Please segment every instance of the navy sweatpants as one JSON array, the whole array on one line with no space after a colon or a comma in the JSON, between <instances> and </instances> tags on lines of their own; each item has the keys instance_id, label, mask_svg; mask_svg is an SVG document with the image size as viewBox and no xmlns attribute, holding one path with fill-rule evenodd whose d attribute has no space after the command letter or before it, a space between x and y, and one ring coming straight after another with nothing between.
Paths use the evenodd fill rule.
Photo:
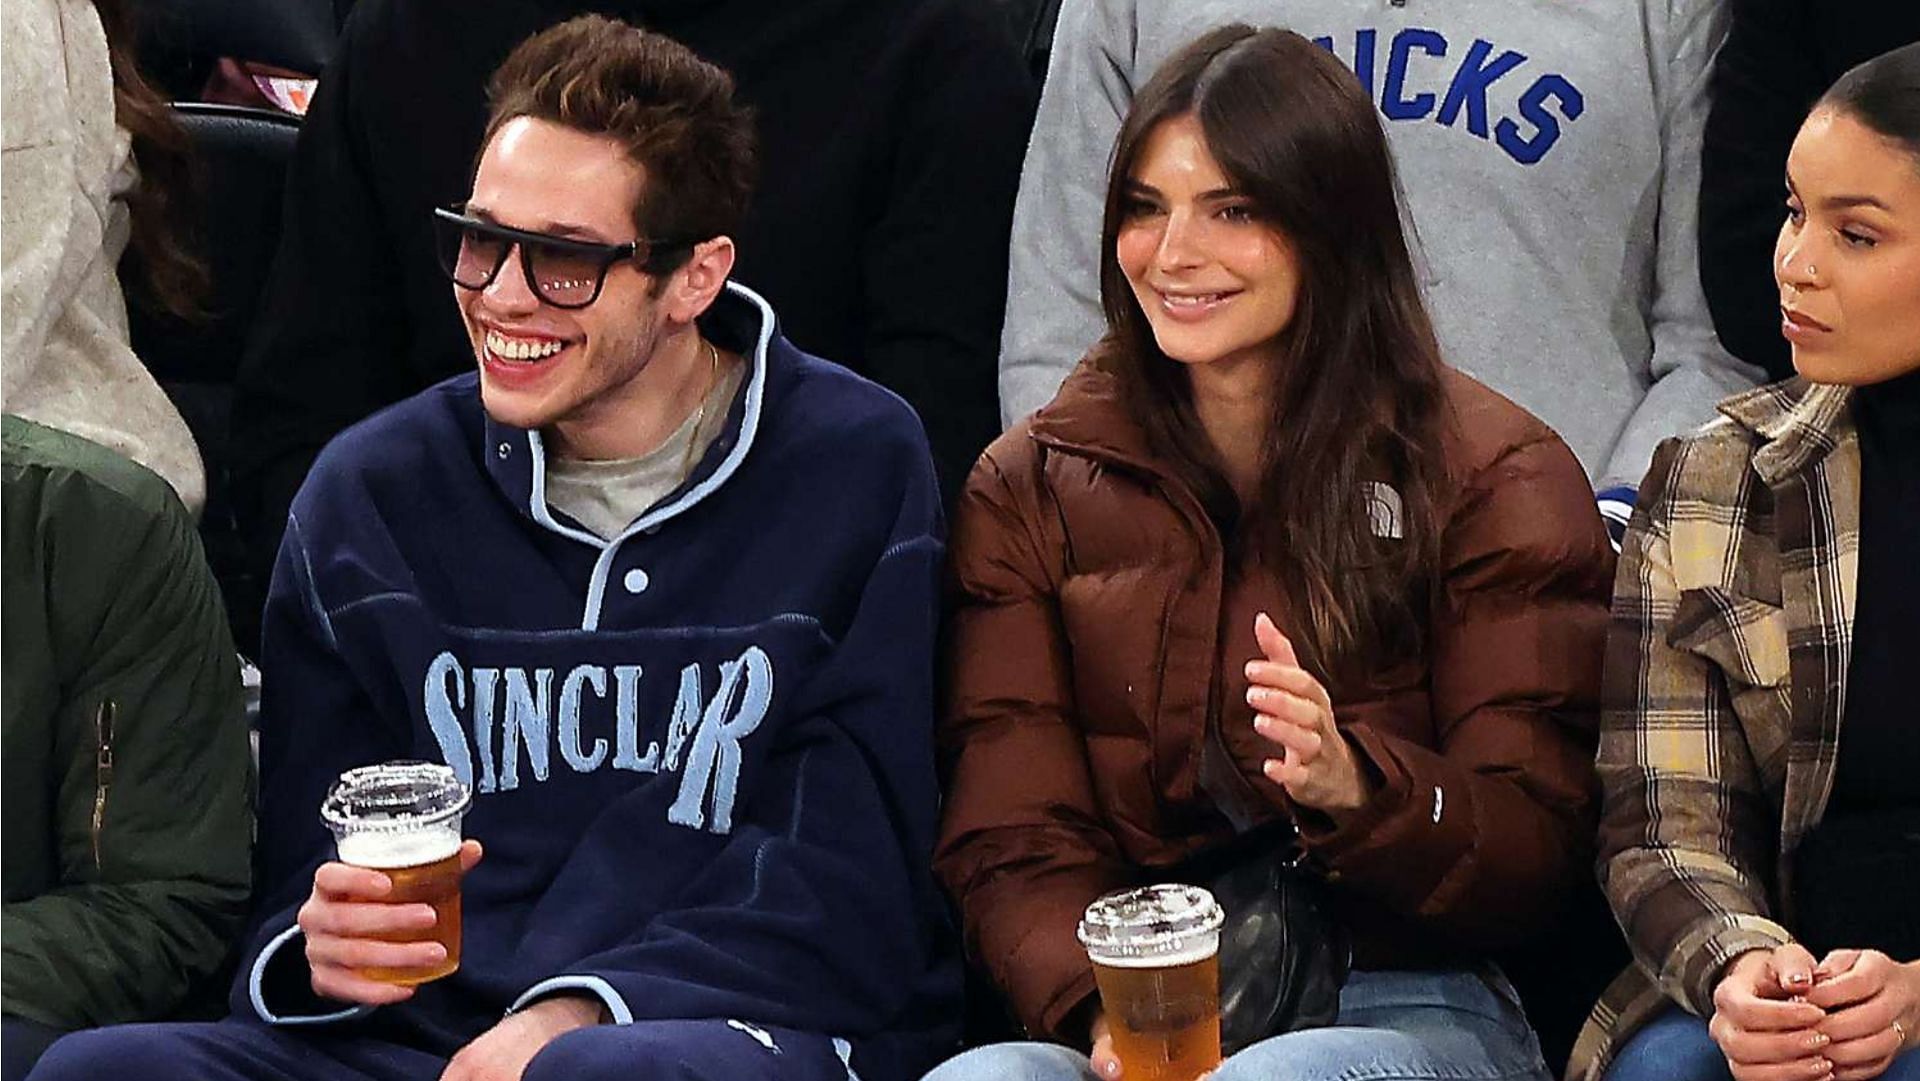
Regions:
<instances>
[{"instance_id":1,"label":"navy sweatpants","mask_svg":"<svg viewBox=\"0 0 1920 1081\"><path fill-rule=\"evenodd\" d=\"M215 1023L130 1025L80 1032L61 1039L41 1059L28 1081L437 1081L447 1060L429 1053L321 1027L271 1027L252 1021L234 1019ZM558 1038L532 1059L522 1081L848 1081L853 1075L830 1040L822 1036L718 1020L640 1022L575 1030Z\"/></svg>"}]
</instances>

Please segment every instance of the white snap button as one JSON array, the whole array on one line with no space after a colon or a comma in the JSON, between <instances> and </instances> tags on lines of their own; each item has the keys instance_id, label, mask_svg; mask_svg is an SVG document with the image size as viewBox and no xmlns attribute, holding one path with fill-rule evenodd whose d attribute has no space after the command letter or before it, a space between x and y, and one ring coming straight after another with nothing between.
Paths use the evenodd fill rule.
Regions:
<instances>
[{"instance_id":1,"label":"white snap button","mask_svg":"<svg viewBox=\"0 0 1920 1081\"><path fill-rule=\"evenodd\" d=\"M650 586L650 579L646 572L637 568L627 572L624 577L624 586L630 594L638 594L643 592Z\"/></svg>"},{"instance_id":2,"label":"white snap button","mask_svg":"<svg viewBox=\"0 0 1920 1081\"><path fill-rule=\"evenodd\" d=\"M505 442L503 442L498 445L497 451L498 455L501 459L506 459L511 454L511 445Z\"/></svg>"}]
</instances>

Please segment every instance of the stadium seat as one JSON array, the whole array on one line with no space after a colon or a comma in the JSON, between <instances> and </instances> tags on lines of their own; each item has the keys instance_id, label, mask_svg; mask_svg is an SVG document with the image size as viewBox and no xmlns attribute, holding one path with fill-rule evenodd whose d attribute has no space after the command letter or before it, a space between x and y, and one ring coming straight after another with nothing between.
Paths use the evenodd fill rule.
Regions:
<instances>
[{"instance_id":1,"label":"stadium seat","mask_svg":"<svg viewBox=\"0 0 1920 1081\"><path fill-rule=\"evenodd\" d=\"M197 163L198 198L187 226L187 236L211 270L212 288L204 320L182 320L135 303L128 305L132 345L191 427L206 466L209 499L202 520L202 534L243 652L253 653L251 636L265 584L248 580L226 479L228 418L233 382L279 237L285 180L299 126L297 119L279 113L224 105L178 104L174 111L189 135ZM120 268L123 281L140 281L138 260L130 253Z\"/></svg>"}]
</instances>

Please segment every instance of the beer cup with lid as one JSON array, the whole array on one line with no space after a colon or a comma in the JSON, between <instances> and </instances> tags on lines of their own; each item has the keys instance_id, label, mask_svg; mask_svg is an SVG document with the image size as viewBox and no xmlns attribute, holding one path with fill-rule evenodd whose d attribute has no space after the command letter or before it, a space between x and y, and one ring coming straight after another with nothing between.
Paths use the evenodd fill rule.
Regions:
<instances>
[{"instance_id":1,"label":"beer cup with lid","mask_svg":"<svg viewBox=\"0 0 1920 1081\"><path fill-rule=\"evenodd\" d=\"M322 805L321 816L334 835L340 862L380 871L390 879L393 888L384 901L395 904L422 903L433 906L437 920L431 929L378 936L385 941L439 941L446 951L446 961L430 969L365 968L357 971L368 980L412 986L449 975L459 967L461 940L460 853L463 817L471 802L471 792L446 765L402 761L357 768L343 773Z\"/></svg>"},{"instance_id":2,"label":"beer cup with lid","mask_svg":"<svg viewBox=\"0 0 1920 1081\"><path fill-rule=\"evenodd\" d=\"M1221 1062L1217 949L1224 914L1208 890L1190 885L1158 885L1109 894L1087 908L1077 932L1093 963L1102 1005L1126 1081L1192 1081Z\"/></svg>"}]
</instances>

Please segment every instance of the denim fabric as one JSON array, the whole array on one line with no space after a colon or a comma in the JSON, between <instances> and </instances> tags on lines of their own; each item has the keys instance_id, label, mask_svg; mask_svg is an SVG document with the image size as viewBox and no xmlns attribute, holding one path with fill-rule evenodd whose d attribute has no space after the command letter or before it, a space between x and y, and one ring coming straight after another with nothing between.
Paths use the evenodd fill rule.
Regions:
<instances>
[{"instance_id":1,"label":"denim fabric","mask_svg":"<svg viewBox=\"0 0 1920 1081\"><path fill-rule=\"evenodd\" d=\"M1710 1036L1704 1021L1680 1009L1669 1009L1635 1033L1621 1049L1606 1071L1606 1081L1731 1081L1731 1075L1726 1059Z\"/></svg>"},{"instance_id":2,"label":"denim fabric","mask_svg":"<svg viewBox=\"0 0 1920 1081\"><path fill-rule=\"evenodd\" d=\"M1516 995L1503 977L1463 971L1380 971L1352 973L1342 993L1338 1023L1333 1027L1290 1033L1255 1044L1226 1060L1212 1076L1217 1081L1549 1081L1535 1037L1525 1021ZM970 1050L931 1072L924 1081L1100 1081L1083 1054L1054 1044L1008 1043Z\"/></svg>"},{"instance_id":3,"label":"denim fabric","mask_svg":"<svg viewBox=\"0 0 1920 1081\"><path fill-rule=\"evenodd\" d=\"M1731 1072L1721 1051L1709 1034L1706 1022L1678 1008L1670 1009L1635 1033L1620 1051L1605 1073L1606 1081L1731 1081ZM1920 1051L1909 1050L1897 1058L1876 1081L1920 1081Z\"/></svg>"}]
</instances>

